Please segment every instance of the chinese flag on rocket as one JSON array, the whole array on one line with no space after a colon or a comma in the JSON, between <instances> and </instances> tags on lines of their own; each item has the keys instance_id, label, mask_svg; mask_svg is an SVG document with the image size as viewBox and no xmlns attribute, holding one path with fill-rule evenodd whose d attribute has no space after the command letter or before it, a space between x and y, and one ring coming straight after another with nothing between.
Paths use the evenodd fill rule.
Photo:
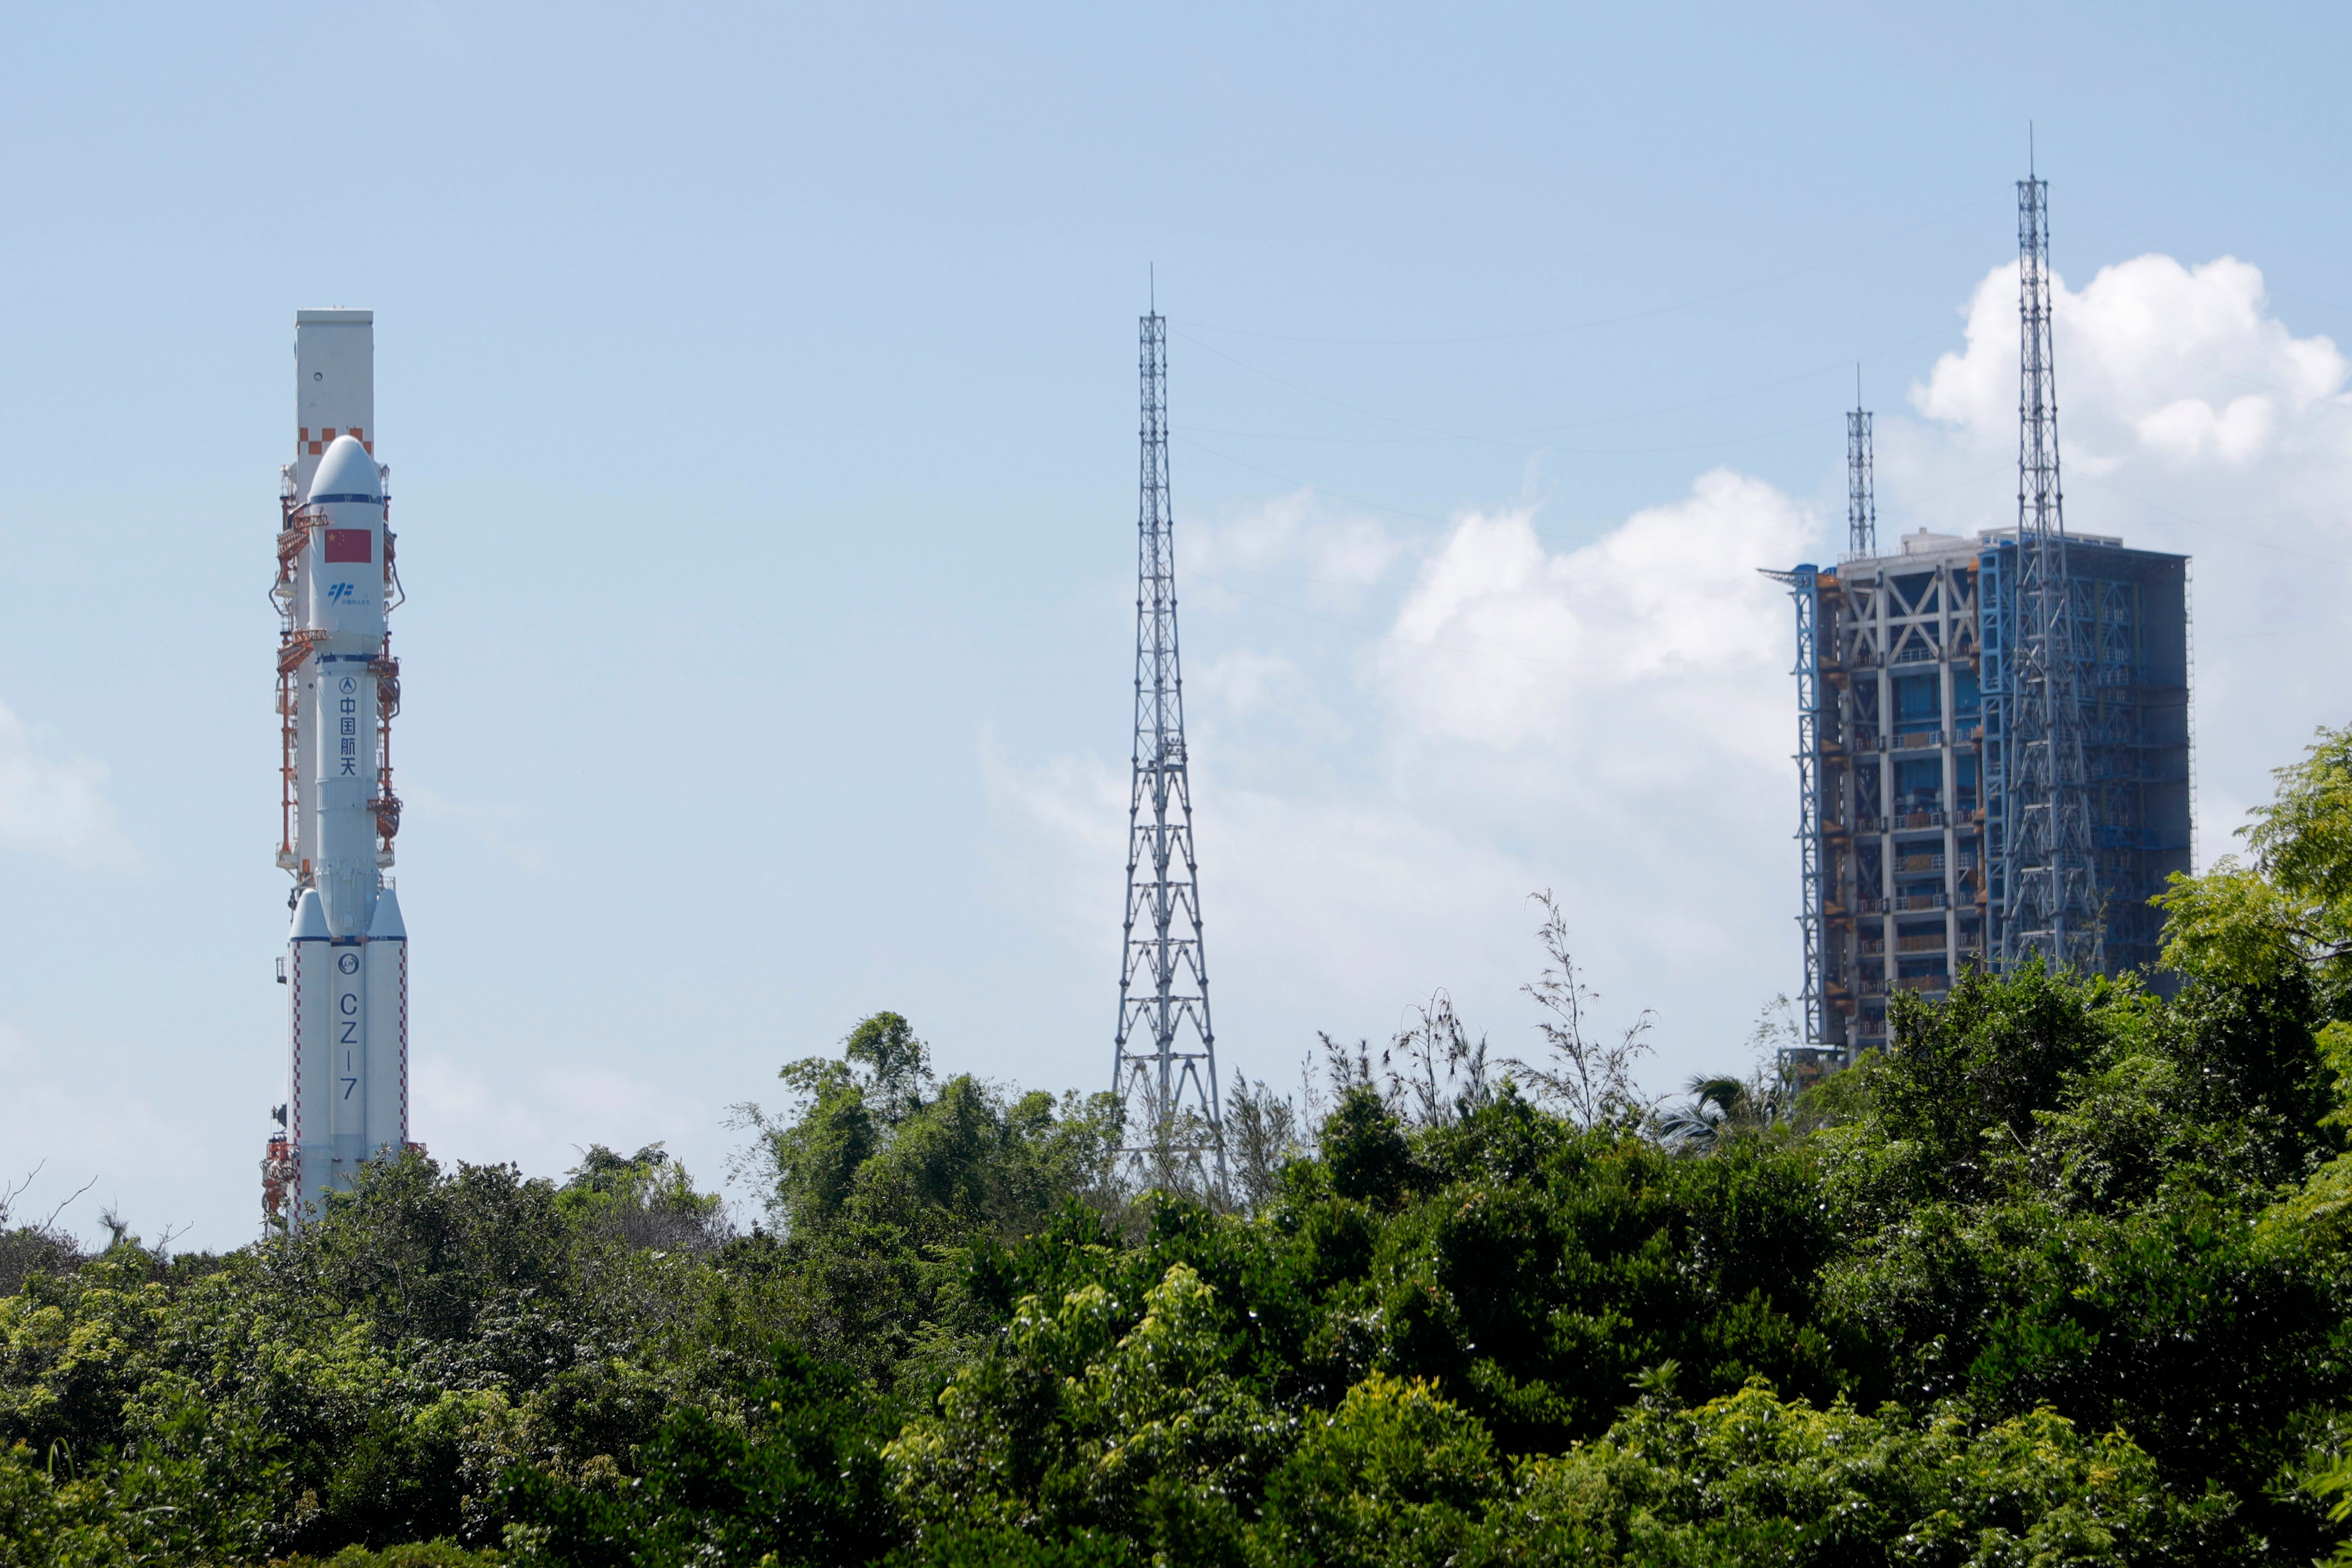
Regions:
<instances>
[{"instance_id":1,"label":"chinese flag on rocket","mask_svg":"<svg viewBox=\"0 0 2352 1568\"><path fill-rule=\"evenodd\" d=\"M372 531L365 529L330 529L325 530L324 558L327 563L366 563L372 561Z\"/></svg>"}]
</instances>

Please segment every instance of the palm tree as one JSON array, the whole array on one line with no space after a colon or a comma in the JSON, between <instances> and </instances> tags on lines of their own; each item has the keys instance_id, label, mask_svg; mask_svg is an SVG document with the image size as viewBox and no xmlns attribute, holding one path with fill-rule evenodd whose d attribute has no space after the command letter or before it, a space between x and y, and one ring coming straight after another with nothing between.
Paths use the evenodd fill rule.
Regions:
<instances>
[{"instance_id":1,"label":"palm tree","mask_svg":"<svg viewBox=\"0 0 2352 1568\"><path fill-rule=\"evenodd\" d=\"M1715 1152L1731 1139L1761 1131L1780 1118L1786 1108L1787 1089L1776 1078L1769 1079L1761 1067L1747 1080L1726 1076L1698 1075L1685 1086L1689 1102L1657 1113L1654 1132L1662 1145L1677 1152L1702 1155Z\"/></svg>"}]
</instances>

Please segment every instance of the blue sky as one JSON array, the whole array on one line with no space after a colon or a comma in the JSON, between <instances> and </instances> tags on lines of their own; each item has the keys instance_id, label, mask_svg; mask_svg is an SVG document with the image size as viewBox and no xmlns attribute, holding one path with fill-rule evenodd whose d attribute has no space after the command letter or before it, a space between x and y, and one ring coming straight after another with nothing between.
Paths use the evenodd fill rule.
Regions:
<instances>
[{"instance_id":1,"label":"blue sky","mask_svg":"<svg viewBox=\"0 0 2352 1568\"><path fill-rule=\"evenodd\" d=\"M559 1173L583 1143L665 1141L714 1179L733 1142L723 1115L877 1007L907 1012L946 1067L1053 1089L1104 1082L1115 996L1132 606L1136 322L1151 268L1170 321L1174 479L1211 958L1226 1070L1287 1079L1318 1029L1380 1037L1439 985L1505 1049L1527 1048L1532 889L1554 887L1611 1016L1656 1010L1654 1088L1744 1059L1759 1006L1795 984L1786 611L1749 569L1833 555L1854 366L1880 418L1883 527L1990 527L2013 513L2014 194L2032 121L2052 191L2070 521L2197 556L2200 842L2208 858L2315 723L2339 721L2352 414L2334 340L2349 329L2340 12L2165 6L1006 9L404 6L12 10L0 27L0 1176L41 1167L28 1210L97 1183L64 1216L89 1231L108 1202L144 1232L226 1246L247 1237L283 1056L268 580L296 307L371 305L404 570L401 893L414 938L416 1131L437 1153Z\"/></svg>"}]
</instances>

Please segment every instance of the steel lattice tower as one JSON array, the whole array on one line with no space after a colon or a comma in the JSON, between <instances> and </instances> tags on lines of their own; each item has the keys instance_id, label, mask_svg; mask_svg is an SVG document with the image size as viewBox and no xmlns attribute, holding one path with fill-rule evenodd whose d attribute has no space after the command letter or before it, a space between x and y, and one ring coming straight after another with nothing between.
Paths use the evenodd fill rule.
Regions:
<instances>
[{"instance_id":1,"label":"steel lattice tower","mask_svg":"<svg viewBox=\"0 0 2352 1568\"><path fill-rule=\"evenodd\" d=\"M1202 939L1182 712L1167 436L1165 320L1154 311L1139 322L1140 459L1134 739L1124 946L1113 1087L1126 1114L1125 1153L1129 1172L1157 1186L1196 1185L1224 1179L1224 1157Z\"/></svg>"},{"instance_id":2,"label":"steel lattice tower","mask_svg":"<svg viewBox=\"0 0 2352 1568\"><path fill-rule=\"evenodd\" d=\"M1801 900L1799 918L1803 964L1801 1045L1780 1051L1781 1071L1803 1079L1820 1066L1830 1045L1827 1021L1824 925L1829 865L1824 854L1821 752L1821 723L1823 711L1820 626L1821 573L1810 563L1788 572L1764 573L1789 588L1796 612L1796 661L1791 672L1799 681L1799 731L1800 824L1795 837L1800 845Z\"/></svg>"},{"instance_id":3,"label":"steel lattice tower","mask_svg":"<svg viewBox=\"0 0 2352 1568\"><path fill-rule=\"evenodd\" d=\"M2010 678L2004 699L2002 767L2011 795L1993 850L1997 864L1995 956L2004 969L2040 956L2052 964L2103 969L2104 934L2095 884L2085 743L2085 659L2083 596L2069 577L2056 420L2046 183L2031 176L2018 184L2021 273L2021 423L2018 562Z\"/></svg>"},{"instance_id":4,"label":"steel lattice tower","mask_svg":"<svg viewBox=\"0 0 2352 1568\"><path fill-rule=\"evenodd\" d=\"M1826 922L1834 871L1826 842L1822 748L1825 702L1822 676L1822 577L1817 567L1807 563L1790 571L1765 574L1790 589L1796 614L1796 658L1792 672L1799 683L1798 763L1800 783L1801 910L1799 917L1803 963L1801 1045L1781 1052L1782 1071L1808 1074L1835 1054L1830 1039L1828 1003L1829 981ZM1849 414L1849 560L1876 553L1871 414L1858 406Z\"/></svg>"},{"instance_id":5,"label":"steel lattice tower","mask_svg":"<svg viewBox=\"0 0 2352 1568\"><path fill-rule=\"evenodd\" d=\"M1849 555L1874 556L1876 550L1872 414L1860 406L1859 372L1857 377L1857 408L1848 414L1849 445Z\"/></svg>"}]
</instances>

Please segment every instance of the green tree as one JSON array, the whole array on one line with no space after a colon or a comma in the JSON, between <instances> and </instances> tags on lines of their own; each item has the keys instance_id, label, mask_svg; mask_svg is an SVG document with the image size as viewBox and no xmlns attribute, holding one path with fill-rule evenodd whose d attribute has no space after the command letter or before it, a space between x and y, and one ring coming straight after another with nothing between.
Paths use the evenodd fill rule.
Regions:
<instances>
[{"instance_id":1,"label":"green tree","mask_svg":"<svg viewBox=\"0 0 2352 1568\"><path fill-rule=\"evenodd\" d=\"M772 1563L817 1568L854 1568L881 1556L898 1539L896 1517L885 1487L880 1446L887 1435L887 1415L844 1369L818 1364L788 1345L778 1347L769 1374L750 1389L740 1426L692 1405L674 1412L635 1458L633 1476L607 1460L573 1472L520 1465L506 1473L503 1500L512 1521L505 1541L517 1562L559 1568L681 1568L708 1563Z\"/></svg>"},{"instance_id":2,"label":"green tree","mask_svg":"<svg viewBox=\"0 0 2352 1568\"><path fill-rule=\"evenodd\" d=\"M2253 821L2238 831L2253 854L2250 863L2225 856L2201 876L2175 875L2157 903L2167 910L2165 964L2184 973L2259 985L2289 969L2310 968L2332 993L2352 983L2352 727L2321 730L2301 761L2274 771L2278 789L2273 803L2253 809Z\"/></svg>"},{"instance_id":3,"label":"green tree","mask_svg":"<svg viewBox=\"0 0 2352 1568\"><path fill-rule=\"evenodd\" d=\"M940 1082L930 1071L928 1050L900 1015L881 1012L861 1022L845 1040L840 1059L808 1058L787 1065L779 1075L797 1091L797 1105L777 1116L749 1104L737 1108L737 1124L753 1131L755 1140L735 1165L740 1176L766 1189L772 1232L748 1238L721 1258L728 1266L773 1279L793 1301L785 1321L807 1346L890 1387L944 1376L988 1326L971 1305L965 1285L974 1247L1016 1240L1043 1227L1056 1209L1074 1200L1116 1208L1117 1105L1110 1096L1013 1095L966 1074Z\"/></svg>"},{"instance_id":4,"label":"green tree","mask_svg":"<svg viewBox=\"0 0 2352 1568\"><path fill-rule=\"evenodd\" d=\"M1459 1561L1475 1563L1771 1564L2111 1564L2203 1562L2229 1511L2221 1499L2174 1500L2159 1485L2150 1460L2120 1434L2091 1438L2047 1409L1983 1427L1951 1408L1916 1421L1895 1407L1865 1416L1841 1404L1820 1409L1802 1400L1783 1401L1761 1382L1692 1409L1646 1399L1595 1443L1521 1467L1510 1495Z\"/></svg>"},{"instance_id":5,"label":"green tree","mask_svg":"<svg viewBox=\"0 0 2352 1568\"><path fill-rule=\"evenodd\" d=\"M952 1563L969 1546L968 1533L1024 1531L1079 1547L1097 1536L1124 1537L1164 1562L1214 1561L1240 1526L1239 1504L1255 1495L1297 1433L1296 1419L1266 1405L1228 1365L1214 1289L1180 1262L1136 1299L1123 1299L1099 1283L1081 1286L1050 1307L1037 1296L1025 1297L1015 1309L1001 1352L963 1369L939 1397L936 1414L912 1421L889 1448L899 1499L925 1561Z\"/></svg>"},{"instance_id":6,"label":"green tree","mask_svg":"<svg viewBox=\"0 0 2352 1568\"><path fill-rule=\"evenodd\" d=\"M1297 1447L1267 1485L1263 1521L1252 1532L1252 1562L1267 1564L1428 1565L1432 1568L1458 1562L1487 1504L1501 1491L1506 1470L1487 1432L1475 1417L1444 1401L1426 1380L1400 1380L1377 1373L1352 1388L1331 1415L1309 1419Z\"/></svg>"}]
</instances>

